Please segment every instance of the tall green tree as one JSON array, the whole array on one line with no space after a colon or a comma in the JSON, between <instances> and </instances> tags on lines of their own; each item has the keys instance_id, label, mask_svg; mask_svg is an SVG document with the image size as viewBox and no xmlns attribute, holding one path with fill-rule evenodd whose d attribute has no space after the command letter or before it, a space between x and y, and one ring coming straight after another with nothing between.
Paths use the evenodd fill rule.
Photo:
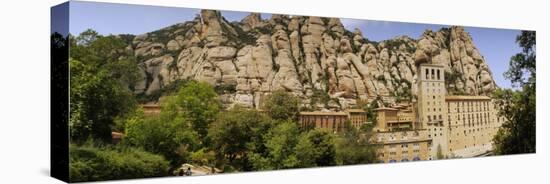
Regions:
<instances>
[{"instance_id":1,"label":"tall green tree","mask_svg":"<svg viewBox=\"0 0 550 184\"><path fill-rule=\"evenodd\" d=\"M271 126L271 120L265 115L257 111L238 107L235 107L230 110L219 114L215 122L211 124L208 133L208 137L211 142L210 146L212 150L216 150L217 156L217 165L223 167L228 165L233 167L233 169L245 171L252 170L252 165L249 160L249 154L256 152L263 152L264 148L263 143L263 135Z\"/></svg>"},{"instance_id":2,"label":"tall green tree","mask_svg":"<svg viewBox=\"0 0 550 184\"><path fill-rule=\"evenodd\" d=\"M71 141L76 143L85 141L90 138L109 142L111 138L111 129L114 125L114 121L116 117L124 115L135 108L135 102L131 93L116 81L112 79L106 70L88 65L81 61L70 58L69 62L70 72L70 114L69 125Z\"/></svg>"},{"instance_id":3,"label":"tall green tree","mask_svg":"<svg viewBox=\"0 0 550 184\"><path fill-rule=\"evenodd\" d=\"M131 54L125 50L126 45L123 40L116 36L111 35L107 36L103 36L92 30L88 30L75 37L69 35L70 55L69 63L70 73L70 115L69 124L71 141L78 143L86 140L90 138L95 139L102 140L106 142L110 141L111 134L111 130L114 126L114 122L118 117L122 117L135 109L136 103L131 92L130 85L135 82L137 74L137 65Z\"/></svg>"},{"instance_id":4,"label":"tall green tree","mask_svg":"<svg viewBox=\"0 0 550 184\"><path fill-rule=\"evenodd\" d=\"M263 107L267 112L270 116L272 118L276 120L297 120L300 111L299 104L300 101L299 98L288 92L279 90L274 92L267 97L264 103Z\"/></svg>"},{"instance_id":5,"label":"tall green tree","mask_svg":"<svg viewBox=\"0 0 550 184\"><path fill-rule=\"evenodd\" d=\"M193 151L200 148L200 142L198 138L198 134L191 128L191 124L188 119L174 113L177 109L173 103L168 103L162 105L163 110L161 114L158 116L145 117L142 111L138 110L135 114L127 119L125 126L125 137L123 140L123 144L142 148L147 151L162 155L168 160L169 160L172 167L178 167L183 163L188 162Z\"/></svg>"},{"instance_id":6,"label":"tall green tree","mask_svg":"<svg viewBox=\"0 0 550 184\"><path fill-rule=\"evenodd\" d=\"M212 87L208 84L194 81L190 81L183 84L174 96L167 96L161 102L161 113L157 116L145 117L142 112L137 112L133 116L126 119L125 126L126 135L125 142L131 145L141 147L147 151L160 154L166 157L174 168L183 163L193 161L193 154L195 154L195 159L200 155L201 149L204 149L206 140L205 132L212 121L214 121L220 109L220 105L217 96ZM200 132L204 132L202 137ZM207 150L202 150L202 152L207 152Z\"/></svg>"},{"instance_id":7,"label":"tall green tree","mask_svg":"<svg viewBox=\"0 0 550 184\"><path fill-rule=\"evenodd\" d=\"M250 158L253 165L256 170L272 170L290 168L294 168L298 166L299 162L295 154L294 149L297 144L300 137L300 132L296 122L288 121L284 121L273 127L264 135L265 152L259 153L253 153Z\"/></svg>"},{"instance_id":8,"label":"tall green tree","mask_svg":"<svg viewBox=\"0 0 550 184\"><path fill-rule=\"evenodd\" d=\"M536 82L536 31L522 31L520 35L517 36L516 41L522 49L522 52L518 53L511 57L509 64L509 70L504 74L507 79L511 80L512 84L517 85L520 87L527 87L530 89L534 89Z\"/></svg>"},{"instance_id":9,"label":"tall green tree","mask_svg":"<svg viewBox=\"0 0 550 184\"><path fill-rule=\"evenodd\" d=\"M114 62L118 61L122 57L130 55L130 53L125 49L127 45L124 40L119 37L112 35L105 36L98 34L95 30L88 29L79 35L75 37L71 35L70 38L70 57L77 59L91 65L98 67Z\"/></svg>"},{"instance_id":10,"label":"tall green tree","mask_svg":"<svg viewBox=\"0 0 550 184\"><path fill-rule=\"evenodd\" d=\"M336 161L335 156L336 153L334 139L334 135L327 131L320 129L315 129L310 131L302 133L305 134L301 136L296 146L295 151L296 156L299 161L298 167L306 167L327 166L331 166L336 165Z\"/></svg>"},{"instance_id":11,"label":"tall green tree","mask_svg":"<svg viewBox=\"0 0 550 184\"><path fill-rule=\"evenodd\" d=\"M130 89L133 90L134 86L141 74L139 73L138 62L131 51L126 48L128 45L122 37L114 35L110 35L106 36L98 34L95 30L88 29L76 37L71 36L70 49L70 57L83 62L85 64L97 68L106 70L111 77Z\"/></svg>"},{"instance_id":12,"label":"tall green tree","mask_svg":"<svg viewBox=\"0 0 550 184\"><path fill-rule=\"evenodd\" d=\"M372 126L365 125L359 129L354 128L348 120L347 122L344 131L339 133L335 140L336 156L336 163L339 165L361 164L374 163L376 160L376 149L375 145L370 142L372 134Z\"/></svg>"},{"instance_id":13,"label":"tall green tree","mask_svg":"<svg viewBox=\"0 0 550 184\"><path fill-rule=\"evenodd\" d=\"M214 121L221 108L221 105L219 100L217 94L214 89L211 85L207 83L194 81L188 82L179 90L175 99L175 103L184 117L188 118L191 123L191 128L198 133L200 139L203 140L205 139L208 133L208 128L210 124Z\"/></svg>"},{"instance_id":14,"label":"tall green tree","mask_svg":"<svg viewBox=\"0 0 550 184\"><path fill-rule=\"evenodd\" d=\"M516 41L522 48L522 52L511 57L509 69L505 74L505 77L511 80L512 84L521 88L517 91L507 90L496 90L493 96L497 101L497 105L500 109L500 115L505 117L505 122L499 130L497 134L493 139L495 147L495 153L500 155L505 154L530 153L536 152L536 33L533 31L522 31L520 35L517 37Z\"/></svg>"}]
</instances>

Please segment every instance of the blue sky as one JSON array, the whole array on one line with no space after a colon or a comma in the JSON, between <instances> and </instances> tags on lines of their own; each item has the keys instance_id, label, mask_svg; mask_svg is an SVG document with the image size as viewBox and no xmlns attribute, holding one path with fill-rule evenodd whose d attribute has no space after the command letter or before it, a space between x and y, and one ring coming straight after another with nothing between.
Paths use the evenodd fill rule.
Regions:
<instances>
[{"instance_id":1,"label":"blue sky","mask_svg":"<svg viewBox=\"0 0 550 184\"><path fill-rule=\"evenodd\" d=\"M69 33L76 35L89 28L91 28L102 34L140 34L157 30L161 28L191 20L201 11L197 9L153 6L89 2L71 1L70 8ZM464 27L470 34L476 46L484 57L489 65L498 86L506 88L511 88L510 82L503 77L503 73L508 69L508 64L510 57L521 50L515 42L515 38L520 32L520 30L499 29L470 27ZM355 28L359 28L362 32L369 40L378 41L389 39L402 35L406 35L412 38L417 38L427 29L438 30L447 25L422 24L382 21L347 19L340 19L347 29L351 31ZM239 21L250 13L244 12L226 11L222 11L222 15L229 21ZM270 18L271 14L262 13L262 18L266 19ZM55 18L57 15L51 14Z\"/></svg>"}]
</instances>

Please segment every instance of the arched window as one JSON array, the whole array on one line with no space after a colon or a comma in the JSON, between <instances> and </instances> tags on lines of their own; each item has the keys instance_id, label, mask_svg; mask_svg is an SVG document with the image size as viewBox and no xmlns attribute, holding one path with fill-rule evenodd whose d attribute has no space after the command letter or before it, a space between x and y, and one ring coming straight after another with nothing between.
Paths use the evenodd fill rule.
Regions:
<instances>
[{"instance_id":1,"label":"arched window","mask_svg":"<svg viewBox=\"0 0 550 184\"><path fill-rule=\"evenodd\" d=\"M425 79L428 79L429 73L429 69L425 69Z\"/></svg>"}]
</instances>

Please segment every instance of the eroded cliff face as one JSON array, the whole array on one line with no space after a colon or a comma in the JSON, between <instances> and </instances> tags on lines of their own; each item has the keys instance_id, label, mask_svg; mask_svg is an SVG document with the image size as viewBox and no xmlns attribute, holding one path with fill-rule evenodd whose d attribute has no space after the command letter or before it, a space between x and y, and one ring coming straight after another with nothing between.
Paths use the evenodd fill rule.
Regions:
<instances>
[{"instance_id":1,"label":"eroded cliff face","mask_svg":"<svg viewBox=\"0 0 550 184\"><path fill-rule=\"evenodd\" d=\"M150 95L158 93L165 87L176 81L190 79L207 82L221 89L220 93L225 104L229 106L238 105L254 108L260 107L263 97L276 90L285 90L293 93L303 99L303 105L315 109L335 109L347 108L356 104L359 100L369 102L375 100L386 103L394 103L398 100L414 96L411 88L416 76L416 65L420 63L439 63L445 66L448 92L475 95L487 94L497 88L488 67L469 35L462 27L445 28L436 32L428 30L417 40L404 36L380 42L369 41L359 30L347 31L338 18L274 15L268 20L261 19L260 14L252 13L240 22L228 22L218 11L202 10L200 15L191 21L171 26L157 31L136 36L129 48L133 50L140 63L142 78L134 88L135 94Z\"/></svg>"}]
</instances>

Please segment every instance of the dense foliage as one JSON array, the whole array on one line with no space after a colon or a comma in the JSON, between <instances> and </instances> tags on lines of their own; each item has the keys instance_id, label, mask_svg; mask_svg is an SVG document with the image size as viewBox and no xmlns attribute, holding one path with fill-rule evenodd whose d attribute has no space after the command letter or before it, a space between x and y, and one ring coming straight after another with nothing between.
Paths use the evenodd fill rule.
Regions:
<instances>
[{"instance_id":1,"label":"dense foliage","mask_svg":"<svg viewBox=\"0 0 550 184\"><path fill-rule=\"evenodd\" d=\"M233 169L242 170L252 170L248 157L250 153L260 151L263 147L262 142L262 136L269 128L271 124L271 120L265 115L257 111L244 109L237 107L226 112L220 113L216 121L210 127L208 136L212 142L211 146L212 150L216 150L218 160L216 165L223 166L230 165Z\"/></svg>"},{"instance_id":2,"label":"dense foliage","mask_svg":"<svg viewBox=\"0 0 550 184\"><path fill-rule=\"evenodd\" d=\"M197 132L191 130L189 121L181 116L168 113L170 108L176 108L169 105L162 107L168 110L159 117L145 117L142 112L138 112L127 120L125 128L125 137L123 141L123 144L139 147L150 152L162 155L170 161L172 166L178 166L185 162L191 156L191 150L196 149L199 145Z\"/></svg>"},{"instance_id":3,"label":"dense foliage","mask_svg":"<svg viewBox=\"0 0 550 184\"><path fill-rule=\"evenodd\" d=\"M363 127L357 130L348 125L346 131L336 134L320 129L300 128L297 121L300 110L299 98L290 93L283 91L274 92L266 98L261 110L233 107L228 110L222 110L219 94L234 90L234 86L222 86L214 87L207 83L188 80L177 81L167 86L160 101L161 113L155 115L147 114L136 104L144 98L132 94L134 84L139 75L136 60L125 48L130 36L102 36L92 30L88 30L76 37L71 36L70 73L70 126L71 146L70 162L71 181L83 181L163 176L168 175L185 163L218 168L225 172L280 169L368 163L374 162L374 147L368 141L371 127ZM121 143L112 144L111 131L118 131L124 134ZM90 140L95 140L95 144L89 144ZM364 108L372 109L369 105Z\"/></svg>"},{"instance_id":4,"label":"dense foliage","mask_svg":"<svg viewBox=\"0 0 550 184\"><path fill-rule=\"evenodd\" d=\"M335 157L336 153L334 141L334 135L325 130L317 129L313 129L301 136L296 146L295 151L296 156L300 161L298 167L306 167L325 166L329 166L336 165L336 161Z\"/></svg>"},{"instance_id":5,"label":"dense foliage","mask_svg":"<svg viewBox=\"0 0 550 184\"><path fill-rule=\"evenodd\" d=\"M338 165L365 164L369 163L373 163L377 161L376 154L376 147L370 141L373 134L372 129L373 128L372 124L365 124L358 129L350 125L350 121L346 122L345 130L337 136L335 141L336 149L336 161Z\"/></svg>"},{"instance_id":6,"label":"dense foliage","mask_svg":"<svg viewBox=\"0 0 550 184\"><path fill-rule=\"evenodd\" d=\"M95 31L89 30L84 32L76 38L71 37L70 44L70 57L69 61L70 73L70 117L69 124L71 141L76 142L83 142L90 138L106 141L110 141L111 134L111 130L117 117L121 117L135 108L135 101L128 87L136 78L137 66L132 58L124 57L126 55L123 50L125 46L124 42L121 38L114 36L104 36L98 35Z\"/></svg>"},{"instance_id":7,"label":"dense foliage","mask_svg":"<svg viewBox=\"0 0 550 184\"><path fill-rule=\"evenodd\" d=\"M297 120L299 111L300 111L299 106L299 98L291 94L284 91L276 91L269 95L266 99L264 103L264 107L263 107L272 118L278 120Z\"/></svg>"},{"instance_id":8,"label":"dense foliage","mask_svg":"<svg viewBox=\"0 0 550 184\"><path fill-rule=\"evenodd\" d=\"M497 90L493 95L497 100L497 104L500 108L500 113L506 120L494 138L495 148L496 154L507 154L530 153L536 152L536 35L534 31L522 31L515 41L523 48L521 52L511 57L509 70L505 74L506 78L510 79L513 84L521 89L513 91L509 89Z\"/></svg>"},{"instance_id":9,"label":"dense foliage","mask_svg":"<svg viewBox=\"0 0 550 184\"><path fill-rule=\"evenodd\" d=\"M250 157L253 164L253 167L259 170L269 170L291 168L295 168L298 166L299 162L294 149L297 144L300 137L300 132L298 127L295 122L290 121L286 121L280 123L274 127L269 130L263 137L264 139L263 146L265 146L265 151L253 153Z\"/></svg>"},{"instance_id":10,"label":"dense foliage","mask_svg":"<svg viewBox=\"0 0 550 184\"><path fill-rule=\"evenodd\" d=\"M69 169L71 182L94 181L101 180L124 179L164 176L168 174L169 167L168 162L161 156L149 153L135 148L125 147L99 146L91 144L87 144L79 146L71 144L69 148L70 159Z\"/></svg>"},{"instance_id":11,"label":"dense foliage","mask_svg":"<svg viewBox=\"0 0 550 184\"><path fill-rule=\"evenodd\" d=\"M220 110L221 104L217 97L217 94L212 86L208 84L203 82L198 82L192 81L187 83L180 89L177 95L174 100L175 105L179 107L180 112L182 116L188 118L191 123L191 127L196 131L201 139L206 138L209 125L214 121L216 116Z\"/></svg>"}]
</instances>

